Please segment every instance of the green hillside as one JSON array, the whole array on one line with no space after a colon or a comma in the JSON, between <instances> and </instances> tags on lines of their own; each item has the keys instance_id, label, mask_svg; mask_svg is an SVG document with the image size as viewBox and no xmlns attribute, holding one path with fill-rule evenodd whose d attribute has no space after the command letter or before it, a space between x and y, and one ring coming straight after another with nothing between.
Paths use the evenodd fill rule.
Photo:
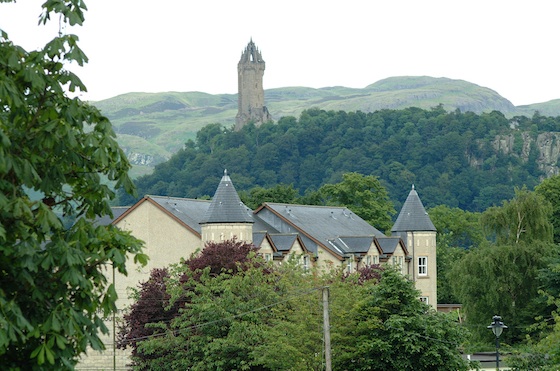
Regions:
<instances>
[{"instance_id":1,"label":"green hillside","mask_svg":"<svg viewBox=\"0 0 560 371\"><path fill-rule=\"evenodd\" d=\"M339 111L351 111L374 112L381 109L401 109L409 107L416 107L427 109L441 105L445 110L477 113L500 111L507 117L518 115L531 116L535 109L543 114L555 116L560 114L560 100L520 107L516 107L509 101L492 90L465 81L422 76L420 77L394 77L381 80L362 89L357 89L342 87L328 87L319 89L300 87L290 87L265 90L265 102L270 112L276 121L285 116L298 117L303 110L311 108ZM157 164L165 160L182 147L190 139L194 139L198 130L210 123L219 123L228 128L234 125L237 108L237 94L223 94L215 95L199 92L168 92L166 93L130 93L94 103L106 115L111 119L117 133L120 145L124 148L135 167L136 174L148 173Z\"/></svg>"},{"instance_id":2,"label":"green hillside","mask_svg":"<svg viewBox=\"0 0 560 371\"><path fill-rule=\"evenodd\" d=\"M480 211L513 197L515 187L527 186L531 189L549 174L558 173L558 144L560 140L560 116L553 118L536 115L530 118L517 116L509 119L497 111L479 114L458 111L448 112L441 107L428 109L410 108L400 110L384 109L369 113L311 109L302 112L299 118L285 117L274 123L266 123L257 128L251 123L237 132L214 123L204 127L195 140L188 143L167 161L156 166L152 174L138 178L136 182L140 196L151 194L195 198L212 195L224 169L228 170L238 190L249 190L257 186L268 188L279 184L290 185L303 196L328 183L333 184L340 181L343 173L350 172L378 176L396 205L405 198L413 184L422 192L422 199L428 208L442 204L470 211ZM132 204L135 200L122 196L121 203Z\"/></svg>"}]
</instances>

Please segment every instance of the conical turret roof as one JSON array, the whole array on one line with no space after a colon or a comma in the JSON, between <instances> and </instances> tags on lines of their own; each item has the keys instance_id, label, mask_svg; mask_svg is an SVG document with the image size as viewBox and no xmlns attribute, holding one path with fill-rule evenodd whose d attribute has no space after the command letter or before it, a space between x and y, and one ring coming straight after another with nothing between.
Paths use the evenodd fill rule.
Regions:
<instances>
[{"instance_id":1,"label":"conical turret roof","mask_svg":"<svg viewBox=\"0 0 560 371\"><path fill-rule=\"evenodd\" d=\"M429 217L413 185L411 190L403 206L391 231L394 232L423 231L436 231L436 229Z\"/></svg>"},{"instance_id":2,"label":"conical turret roof","mask_svg":"<svg viewBox=\"0 0 560 371\"><path fill-rule=\"evenodd\" d=\"M252 211L242 203L236 191L230 178L225 170L211 203L205 215L202 219L201 224L212 223L253 223Z\"/></svg>"}]
</instances>

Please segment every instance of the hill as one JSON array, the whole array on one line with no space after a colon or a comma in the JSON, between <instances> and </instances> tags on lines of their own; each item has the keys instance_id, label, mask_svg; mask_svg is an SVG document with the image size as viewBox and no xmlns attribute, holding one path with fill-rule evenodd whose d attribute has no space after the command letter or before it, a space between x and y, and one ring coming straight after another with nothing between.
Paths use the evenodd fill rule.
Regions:
<instances>
[{"instance_id":1,"label":"hill","mask_svg":"<svg viewBox=\"0 0 560 371\"><path fill-rule=\"evenodd\" d=\"M494 91L465 81L423 76L419 77L394 77L382 80L361 89L341 87L328 87L319 89L300 87L289 87L265 90L265 101L270 113L277 120L285 116L298 117L303 110L311 108L334 110L372 112L382 109L401 109L409 107L416 107L427 109L441 105L448 111L455 111L480 113L498 111L509 117L517 115L532 115L535 109L552 116L560 115L560 100L521 107L517 107ZM190 139L194 139L198 130L210 123L219 123L226 127L233 126L237 109L237 94L223 94L215 95L199 92L169 92L165 93L130 93L94 103L106 115L111 119L117 133L119 142L135 166L135 175L150 173L153 166L166 160Z\"/></svg>"},{"instance_id":2,"label":"hill","mask_svg":"<svg viewBox=\"0 0 560 371\"><path fill-rule=\"evenodd\" d=\"M545 177L559 173L560 155L560 116L555 118L538 115L530 117L518 116L508 119L500 112L480 113L454 111L448 112L440 106L431 109L409 108L399 110L383 109L368 113L313 109L302 111L298 119L289 115L273 123L266 123L258 127L248 124L238 132L213 123L202 128L194 141L190 141L167 161L156 166L153 173L136 179L139 195L149 194L195 198L212 195L224 169L228 170L239 191L247 191L257 186L268 188L281 184L291 186L302 196L310 195L322 185L340 182L344 173L351 172L377 176L386 188L397 209L413 184L421 191L423 203L428 207L444 204L470 211L481 211L513 196L515 187L527 186L530 190ZM130 204L135 200L122 196L121 203Z\"/></svg>"}]
</instances>

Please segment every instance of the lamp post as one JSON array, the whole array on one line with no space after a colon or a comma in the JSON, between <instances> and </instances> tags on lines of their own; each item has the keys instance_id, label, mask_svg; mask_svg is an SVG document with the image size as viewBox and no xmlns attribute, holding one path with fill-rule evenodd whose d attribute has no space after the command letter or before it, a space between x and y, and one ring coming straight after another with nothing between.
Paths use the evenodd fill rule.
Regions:
<instances>
[{"instance_id":1,"label":"lamp post","mask_svg":"<svg viewBox=\"0 0 560 371\"><path fill-rule=\"evenodd\" d=\"M496 370L499 370L499 338L502 333L504 329L508 328L502 321L501 317L497 315L495 315L494 314L492 323L486 328L491 329L495 336L496 348Z\"/></svg>"}]
</instances>

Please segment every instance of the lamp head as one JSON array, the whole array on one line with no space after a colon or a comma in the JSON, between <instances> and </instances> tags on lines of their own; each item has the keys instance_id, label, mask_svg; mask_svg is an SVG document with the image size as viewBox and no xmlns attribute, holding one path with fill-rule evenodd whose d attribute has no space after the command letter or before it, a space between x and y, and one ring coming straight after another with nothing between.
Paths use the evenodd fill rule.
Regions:
<instances>
[{"instance_id":1,"label":"lamp head","mask_svg":"<svg viewBox=\"0 0 560 371\"><path fill-rule=\"evenodd\" d=\"M496 337L499 337L502 333L504 329L508 328L502 321L501 317L497 315L493 315L493 321L487 328L492 330L492 331Z\"/></svg>"}]
</instances>

